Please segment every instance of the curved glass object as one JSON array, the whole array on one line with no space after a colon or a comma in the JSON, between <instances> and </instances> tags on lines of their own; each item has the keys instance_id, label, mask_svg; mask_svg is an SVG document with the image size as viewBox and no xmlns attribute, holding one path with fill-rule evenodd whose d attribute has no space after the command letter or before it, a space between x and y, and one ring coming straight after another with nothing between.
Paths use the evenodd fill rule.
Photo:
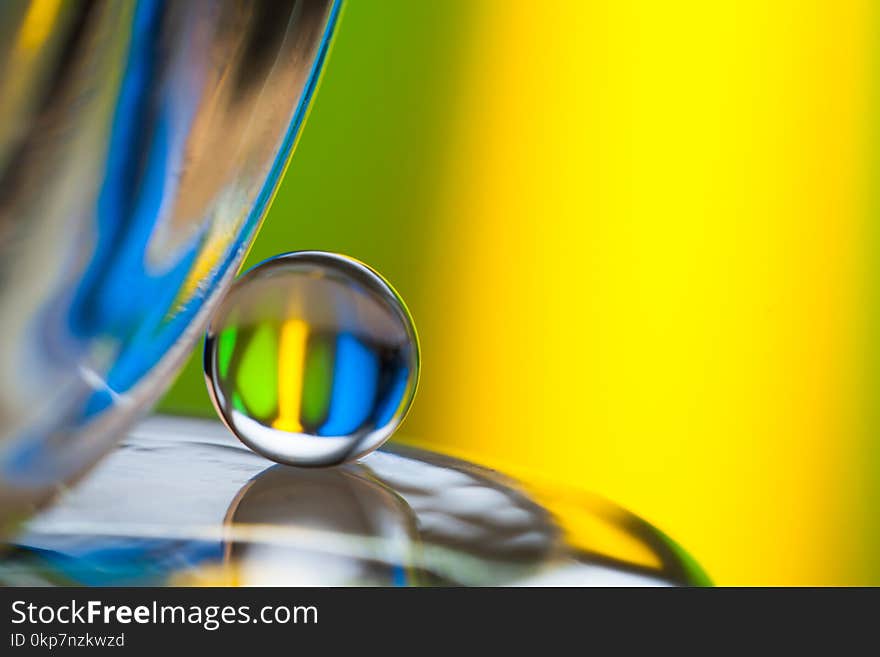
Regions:
<instances>
[{"instance_id":1,"label":"curved glass object","mask_svg":"<svg viewBox=\"0 0 880 657\"><path fill-rule=\"evenodd\" d=\"M705 574L676 543L645 521L601 497L561 487L534 486L462 461L420 450L384 447L359 462L327 469L305 469L271 464L236 441L220 422L156 416L135 427L124 442L86 481L32 520L13 541L0 565L0 584L158 585L481 586L507 585L644 586L708 585Z\"/></svg>"},{"instance_id":2,"label":"curved glass object","mask_svg":"<svg viewBox=\"0 0 880 657\"><path fill-rule=\"evenodd\" d=\"M64 3L37 0L5 2L0 9L0 248L0 522L23 513L95 462L139 413L160 395L204 328L210 310L233 277L258 226L295 142L323 64L340 8L334 0L219 0Z\"/></svg>"},{"instance_id":3,"label":"curved glass object","mask_svg":"<svg viewBox=\"0 0 880 657\"><path fill-rule=\"evenodd\" d=\"M235 282L212 317L205 339L204 366L207 386L216 410L230 430L252 449L280 463L301 466L328 466L361 457L385 443L403 420L415 395L419 373L419 344L413 320L399 295L378 273L355 259L328 252L304 251L275 256L248 270Z\"/></svg>"}]
</instances>

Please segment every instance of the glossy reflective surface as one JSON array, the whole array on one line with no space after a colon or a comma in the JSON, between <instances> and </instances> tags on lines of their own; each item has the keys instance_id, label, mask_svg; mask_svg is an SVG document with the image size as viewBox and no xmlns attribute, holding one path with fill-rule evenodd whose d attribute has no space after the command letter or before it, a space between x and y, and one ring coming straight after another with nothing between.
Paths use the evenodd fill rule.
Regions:
<instances>
[{"instance_id":1,"label":"glossy reflective surface","mask_svg":"<svg viewBox=\"0 0 880 657\"><path fill-rule=\"evenodd\" d=\"M707 583L701 571L673 541L639 518L600 498L571 490L528 487L495 472L427 452L413 450L377 451L359 463L314 471L270 464L234 440L220 423L156 417L137 427L95 473L51 508L33 519L0 557L0 583L11 585L40 584L134 585L153 584L393 585L398 586L463 585L682 585Z\"/></svg>"},{"instance_id":2,"label":"glossy reflective surface","mask_svg":"<svg viewBox=\"0 0 880 657\"><path fill-rule=\"evenodd\" d=\"M365 455L388 439L403 419L415 395L419 372L419 345L412 319L399 296L381 276L355 259L325 252L297 252L274 257L249 270L234 283L213 316L206 337L204 366L208 388L216 410L228 427L247 445L277 462L302 466L333 465Z\"/></svg>"},{"instance_id":3,"label":"glossy reflective surface","mask_svg":"<svg viewBox=\"0 0 880 657\"><path fill-rule=\"evenodd\" d=\"M339 5L331 0L60 2L14 0L0 6L0 282L0 520L25 513L62 481L78 476L112 445L115 438L164 388L203 329L210 307L229 283L260 220L300 128L328 46Z\"/></svg>"}]
</instances>

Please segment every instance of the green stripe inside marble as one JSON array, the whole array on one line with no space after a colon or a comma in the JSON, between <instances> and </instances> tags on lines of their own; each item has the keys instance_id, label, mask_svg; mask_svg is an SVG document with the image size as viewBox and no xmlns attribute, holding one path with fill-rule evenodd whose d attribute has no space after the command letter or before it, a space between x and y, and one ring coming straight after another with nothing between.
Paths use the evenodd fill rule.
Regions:
<instances>
[{"instance_id":1,"label":"green stripe inside marble","mask_svg":"<svg viewBox=\"0 0 880 657\"><path fill-rule=\"evenodd\" d=\"M274 324L267 322L255 327L249 340L243 341L240 347L243 351L239 365L235 374L238 391L251 416L263 419L272 418L277 413L278 393L278 330Z\"/></svg>"},{"instance_id":2,"label":"green stripe inside marble","mask_svg":"<svg viewBox=\"0 0 880 657\"><path fill-rule=\"evenodd\" d=\"M325 418L328 412L332 387L333 359L333 346L325 335L312 335L309 340L305 363L305 369L303 383L301 417L304 425L314 427L320 424Z\"/></svg>"}]
</instances>

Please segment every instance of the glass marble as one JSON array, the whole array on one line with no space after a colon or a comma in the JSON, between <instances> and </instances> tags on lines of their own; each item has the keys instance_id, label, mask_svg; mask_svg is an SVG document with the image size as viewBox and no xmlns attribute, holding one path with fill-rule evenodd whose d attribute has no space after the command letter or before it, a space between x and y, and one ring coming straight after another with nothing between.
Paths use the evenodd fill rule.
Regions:
<instances>
[{"instance_id":1,"label":"glass marble","mask_svg":"<svg viewBox=\"0 0 880 657\"><path fill-rule=\"evenodd\" d=\"M361 457L383 444L400 425L415 395L419 372L419 345L414 323L402 299L382 276L359 261L338 254L308 251L278 255L250 269L235 282L217 309L206 333L204 367L208 389L218 414L230 430L251 449L277 462L298 466L330 466Z\"/></svg>"}]
</instances>

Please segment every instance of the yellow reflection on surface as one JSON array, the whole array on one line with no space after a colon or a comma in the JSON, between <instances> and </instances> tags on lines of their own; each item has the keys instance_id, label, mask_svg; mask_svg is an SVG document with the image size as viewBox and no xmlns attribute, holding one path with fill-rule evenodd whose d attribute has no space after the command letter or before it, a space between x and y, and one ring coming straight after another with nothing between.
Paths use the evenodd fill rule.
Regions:
<instances>
[{"instance_id":1,"label":"yellow reflection on surface","mask_svg":"<svg viewBox=\"0 0 880 657\"><path fill-rule=\"evenodd\" d=\"M210 564L202 564L197 567L174 573L168 579L167 586L176 587L237 587L247 583L241 581L237 568L230 564L224 563L212 563Z\"/></svg>"},{"instance_id":2,"label":"yellow reflection on surface","mask_svg":"<svg viewBox=\"0 0 880 657\"><path fill-rule=\"evenodd\" d=\"M660 570L664 565L659 555L636 533L624 522L617 508L606 504L599 498L585 494L578 495L570 491L562 492L557 488L544 486L529 489L535 499L552 513L565 535L568 544L586 553L600 555L607 558L621 561L648 569Z\"/></svg>"}]
</instances>

